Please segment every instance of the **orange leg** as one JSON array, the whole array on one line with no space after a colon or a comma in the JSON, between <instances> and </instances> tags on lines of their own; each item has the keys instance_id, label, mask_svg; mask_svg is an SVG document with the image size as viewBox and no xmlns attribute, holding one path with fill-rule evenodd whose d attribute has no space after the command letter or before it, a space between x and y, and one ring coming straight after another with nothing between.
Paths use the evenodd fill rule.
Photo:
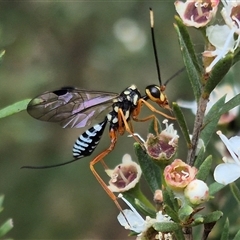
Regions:
<instances>
[{"instance_id":1,"label":"orange leg","mask_svg":"<svg viewBox=\"0 0 240 240\"><path fill-rule=\"evenodd\" d=\"M133 112L132 115L133 120L139 122L144 122L152 119L154 122L154 129L157 135L159 133L158 128L157 119L155 115L153 115L153 114L147 117L140 119L138 118L138 114L139 116L141 110L142 104L145 104L151 111L159 114L165 117L170 119L175 120L175 118L168 115L159 111L156 109L149 103L143 99L140 99L136 108Z\"/></svg>"},{"instance_id":2,"label":"orange leg","mask_svg":"<svg viewBox=\"0 0 240 240\"><path fill-rule=\"evenodd\" d=\"M164 113L160 111L159 111L156 109L149 103L143 99L140 99L139 101L139 105L140 104L144 103L152 112L157 113L167 118L172 120L176 120L177 119Z\"/></svg>"},{"instance_id":3,"label":"orange leg","mask_svg":"<svg viewBox=\"0 0 240 240\"><path fill-rule=\"evenodd\" d=\"M122 109L119 109L118 114L118 116L120 120L119 123L120 121L122 125L123 122L125 124L121 126L124 127L127 132L135 139L135 141L139 143L143 148L144 149L142 141L140 141L140 140L136 135L135 137L131 121L129 119L127 123L127 120L126 120L124 115ZM120 124L119 125L120 127Z\"/></svg>"},{"instance_id":4,"label":"orange leg","mask_svg":"<svg viewBox=\"0 0 240 240\"><path fill-rule=\"evenodd\" d=\"M94 165L99 162L102 162L106 167L106 165L103 160L103 158L109 154L114 148L117 140L116 133L116 132L112 130L110 133L111 143L109 147L104 151L94 158L90 163L90 168L93 174L96 178L102 187L108 195L113 201L121 213L122 213L126 220L128 222L119 203L118 202L117 197L111 192L106 184L95 170Z\"/></svg>"}]
</instances>

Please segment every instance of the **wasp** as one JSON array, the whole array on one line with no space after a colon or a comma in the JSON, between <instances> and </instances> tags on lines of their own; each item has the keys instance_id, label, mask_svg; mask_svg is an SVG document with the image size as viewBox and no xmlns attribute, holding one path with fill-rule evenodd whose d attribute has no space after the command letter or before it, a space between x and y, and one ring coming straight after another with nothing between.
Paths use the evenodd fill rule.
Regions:
<instances>
[{"instance_id":1,"label":"wasp","mask_svg":"<svg viewBox=\"0 0 240 240\"><path fill-rule=\"evenodd\" d=\"M145 93L143 96L136 86L132 85L123 90L120 94L98 91L90 91L69 87L62 88L55 91L49 91L39 95L30 101L27 108L28 113L33 117L39 120L58 123L64 128L82 128L91 125L93 119L103 112L110 108L108 113L101 122L96 124L81 134L76 140L72 150L74 159L70 161L58 164L47 166L25 166L22 168L31 168L35 169L46 168L61 166L91 155L97 146L101 138L107 123L109 124L109 131L110 143L109 147L95 157L90 163L90 169L100 184L116 205L120 211L122 211L115 195L110 191L105 183L96 171L94 167L98 162L102 162L105 167L106 165L103 160L114 148L117 141L118 135L123 135L126 130L129 133L138 141L140 141L134 135L134 131L132 125L132 121L143 122L152 119L156 122L156 116L153 114L142 119L138 118L141 110L144 105L153 112L161 115L167 118L176 119L158 110L147 101L157 103L161 108L171 110L165 91L165 85L161 85L160 71L158 66L158 73L160 85L150 85L145 88ZM156 49L155 45L153 27L153 19L151 25L154 50ZM157 55L155 52L157 67L158 65ZM157 132L157 123L154 128ZM152 20L154 15L151 15Z\"/></svg>"}]
</instances>

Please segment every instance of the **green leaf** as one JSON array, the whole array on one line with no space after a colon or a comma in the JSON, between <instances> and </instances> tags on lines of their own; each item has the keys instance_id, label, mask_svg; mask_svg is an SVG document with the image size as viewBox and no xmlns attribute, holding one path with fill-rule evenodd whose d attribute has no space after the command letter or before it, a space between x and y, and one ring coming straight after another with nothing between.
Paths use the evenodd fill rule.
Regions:
<instances>
[{"instance_id":1,"label":"green leaf","mask_svg":"<svg viewBox=\"0 0 240 240\"><path fill-rule=\"evenodd\" d=\"M206 147L210 140L212 135L216 130L216 127L221 116L223 114L227 112L233 108L239 105L240 99L240 94L237 95L232 98L232 99L225 103L225 97L227 96L224 96L217 101L212 107L204 119L204 123L203 125L204 127L202 131L200 136L204 142Z\"/></svg>"},{"instance_id":2,"label":"green leaf","mask_svg":"<svg viewBox=\"0 0 240 240\"><path fill-rule=\"evenodd\" d=\"M189 146L191 145L191 142L189 134L189 130L186 123L184 116L181 110L181 109L176 102L173 102L172 104L172 108L178 123L185 139L188 147Z\"/></svg>"},{"instance_id":3,"label":"green leaf","mask_svg":"<svg viewBox=\"0 0 240 240\"><path fill-rule=\"evenodd\" d=\"M225 58L221 59L214 67L210 73L210 75L206 82L206 84L204 88L203 95L204 96L208 97L212 91L218 84L228 72L232 65L233 58L233 54L232 53L228 53Z\"/></svg>"},{"instance_id":4,"label":"green leaf","mask_svg":"<svg viewBox=\"0 0 240 240\"><path fill-rule=\"evenodd\" d=\"M196 101L200 98L201 92L201 74L202 76L200 65L196 56L193 45L186 27L178 16L175 17L176 23L174 26L177 32L179 40L180 48L182 52L184 63L185 64L189 79L191 83Z\"/></svg>"},{"instance_id":5,"label":"green leaf","mask_svg":"<svg viewBox=\"0 0 240 240\"><path fill-rule=\"evenodd\" d=\"M1 225L0 230L0 237L2 237L13 228L13 223L12 219L7 220L4 224Z\"/></svg>"},{"instance_id":6,"label":"green leaf","mask_svg":"<svg viewBox=\"0 0 240 240\"><path fill-rule=\"evenodd\" d=\"M229 236L229 222L228 217L225 222L224 226L222 230L221 239L219 240L228 240Z\"/></svg>"},{"instance_id":7,"label":"green leaf","mask_svg":"<svg viewBox=\"0 0 240 240\"><path fill-rule=\"evenodd\" d=\"M205 152L205 147L202 147L198 153L196 160L195 158L194 166L198 169L199 169L204 160Z\"/></svg>"},{"instance_id":8,"label":"green leaf","mask_svg":"<svg viewBox=\"0 0 240 240\"><path fill-rule=\"evenodd\" d=\"M200 138L204 141L205 147L207 146L211 138L212 134L216 131L216 127L220 118L221 115L220 110L224 104L225 100L225 96L224 96L218 100L212 107L205 117L204 119L204 123L203 125L204 127L201 133Z\"/></svg>"},{"instance_id":9,"label":"green leaf","mask_svg":"<svg viewBox=\"0 0 240 240\"><path fill-rule=\"evenodd\" d=\"M4 195L0 195L0 212L4 211L3 210L3 207Z\"/></svg>"},{"instance_id":10,"label":"green leaf","mask_svg":"<svg viewBox=\"0 0 240 240\"><path fill-rule=\"evenodd\" d=\"M150 188L153 193L158 189L161 189L161 172L159 166L154 163L152 159L148 156L148 154L144 151L139 143L134 143L134 146L137 157L144 176Z\"/></svg>"},{"instance_id":11,"label":"green leaf","mask_svg":"<svg viewBox=\"0 0 240 240\"><path fill-rule=\"evenodd\" d=\"M153 218L157 217L156 216L156 211L153 210L153 208L150 208L144 204L144 203L139 200L140 199L135 198L134 202L135 202L136 207L137 205L137 209L141 211L145 216L149 216Z\"/></svg>"},{"instance_id":12,"label":"green leaf","mask_svg":"<svg viewBox=\"0 0 240 240\"><path fill-rule=\"evenodd\" d=\"M4 54L5 56L5 50L1 50L0 55L0 61L4 60L3 59Z\"/></svg>"},{"instance_id":13,"label":"green leaf","mask_svg":"<svg viewBox=\"0 0 240 240\"><path fill-rule=\"evenodd\" d=\"M139 210L143 210L138 208L137 204L136 206L137 199L140 203L141 201L142 206L144 205L146 210L144 211L147 211L147 209L152 209L146 215L152 216L152 210L155 213L155 207L153 205L146 197L142 192L140 188L140 184L138 182L135 187L130 189L129 190L122 193L125 198L135 207ZM144 214L146 213L144 212L143 212ZM155 214L154 213L154 215L155 218Z\"/></svg>"},{"instance_id":14,"label":"green leaf","mask_svg":"<svg viewBox=\"0 0 240 240\"><path fill-rule=\"evenodd\" d=\"M165 232L170 232L175 231L179 229L179 225L177 223L171 222L157 222L153 224L153 227L156 231L164 233Z\"/></svg>"},{"instance_id":15,"label":"green leaf","mask_svg":"<svg viewBox=\"0 0 240 240\"><path fill-rule=\"evenodd\" d=\"M211 213L204 216L203 215L204 221L202 222L206 223L208 223L217 222L223 215L224 214L220 211L215 211Z\"/></svg>"},{"instance_id":16,"label":"green leaf","mask_svg":"<svg viewBox=\"0 0 240 240\"><path fill-rule=\"evenodd\" d=\"M163 196L164 204L168 205L170 208L176 212L179 210L178 203L177 199L176 199L174 194L172 190L167 187L163 189L162 192Z\"/></svg>"},{"instance_id":17,"label":"green leaf","mask_svg":"<svg viewBox=\"0 0 240 240\"><path fill-rule=\"evenodd\" d=\"M180 219L182 223L184 223L188 222L191 215L194 211L194 209L190 206L186 204L184 205L180 208L178 213L179 219Z\"/></svg>"},{"instance_id":18,"label":"green leaf","mask_svg":"<svg viewBox=\"0 0 240 240\"><path fill-rule=\"evenodd\" d=\"M177 214L170 206L166 205L164 205L164 211L167 215L171 217L171 218L174 222L179 223L180 221Z\"/></svg>"},{"instance_id":19,"label":"green leaf","mask_svg":"<svg viewBox=\"0 0 240 240\"><path fill-rule=\"evenodd\" d=\"M221 184L217 182L213 182L215 183L210 184L209 189L209 193L211 197L213 195L225 187L227 186L222 184Z\"/></svg>"},{"instance_id":20,"label":"green leaf","mask_svg":"<svg viewBox=\"0 0 240 240\"><path fill-rule=\"evenodd\" d=\"M233 63L233 65L239 61L240 59L240 53L239 49L237 49L234 54Z\"/></svg>"},{"instance_id":21,"label":"green leaf","mask_svg":"<svg viewBox=\"0 0 240 240\"><path fill-rule=\"evenodd\" d=\"M239 240L240 238L240 230L239 230L233 239L234 240Z\"/></svg>"},{"instance_id":22,"label":"green leaf","mask_svg":"<svg viewBox=\"0 0 240 240\"><path fill-rule=\"evenodd\" d=\"M230 184L230 188L233 195L238 204L240 204L240 193L239 189L235 183L236 182L234 182Z\"/></svg>"},{"instance_id":23,"label":"green leaf","mask_svg":"<svg viewBox=\"0 0 240 240\"><path fill-rule=\"evenodd\" d=\"M212 161L212 157L210 154L203 162L199 169L197 175L196 173L196 178L200 180L205 181L209 175L211 169Z\"/></svg>"},{"instance_id":24,"label":"green leaf","mask_svg":"<svg viewBox=\"0 0 240 240\"><path fill-rule=\"evenodd\" d=\"M185 239L182 229L179 229L175 231L174 232L175 239L180 240L185 240Z\"/></svg>"},{"instance_id":25,"label":"green leaf","mask_svg":"<svg viewBox=\"0 0 240 240\"><path fill-rule=\"evenodd\" d=\"M26 99L15 103L0 110L0 118L3 118L19 112L25 110L26 110L27 106L31 99Z\"/></svg>"},{"instance_id":26,"label":"green leaf","mask_svg":"<svg viewBox=\"0 0 240 240\"><path fill-rule=\"evenodd\" d=\"M237 106L239 106L240 98L240 94L238 94L235 96L223 105L219 113L221 115L227 112Z\"/></svg>"}]
</instances>

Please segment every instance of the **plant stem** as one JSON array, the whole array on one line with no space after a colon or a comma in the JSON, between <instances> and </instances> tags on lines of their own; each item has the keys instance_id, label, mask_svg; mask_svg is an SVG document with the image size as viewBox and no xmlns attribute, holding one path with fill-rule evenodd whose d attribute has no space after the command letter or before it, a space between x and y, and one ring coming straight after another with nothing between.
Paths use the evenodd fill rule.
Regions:
<instances>
[{"instance_id":1,"label":"plant stem","mask_svg":"<svg viewBox=\"0 0 240 240\"><path fill-rule=\"evenodd\" d=\"M201 130L203 123L204 118L207 104L208 102L208 98L203 98L203 96L201 96L199 100L196 116L195 120L194 125L192 136L191 147L188 152L187 160L187 164L191 165L192 167L194 164L195 158L197 146Z\"/></svg>"}]
</instances>

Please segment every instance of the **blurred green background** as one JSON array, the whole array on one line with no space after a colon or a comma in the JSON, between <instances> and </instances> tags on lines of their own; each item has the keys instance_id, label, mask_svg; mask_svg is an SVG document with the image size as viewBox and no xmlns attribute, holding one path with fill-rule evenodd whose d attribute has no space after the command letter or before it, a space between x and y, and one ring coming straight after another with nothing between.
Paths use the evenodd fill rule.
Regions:
<instances>
[{"instance_id":1,"label":"blurred green background","mask_svg":"<svg viewBox=\"0 0 240 240\"><path fill-rule=\"evenodd\" d=\"M165 1L142 2L138 1L114 2L43 2L25 1L27 2L0 3L0 48L7 50L0 68L0 108L21 100L34 97L44 91L57 89L63 86L74 86L91 90L119 92L133 83L143 92L147 85L158 83L150 33L149 12L149 7L153 8L155 16L155 29L157 46L163 82L183 66L182 60L175 31L173 25L175 12L173 2ZM0 222L9 217L13 218L14 228L7 236L17 239L127 239L127 231L120 226L117 221L118 210L100 186L89 169L89 161L110 144L106 130L101 142L92 156L66 166L47 170L33 170L19 169L24 165L48 165L70 160L73 143L82 131L81 129L63 129L56 124L41 122L30 117L25 111L21 113L1 120L0 125L0 192L5 194L4 210L0 217ZM170 102L175 101L179 98L192 99L192 94L184 72L169 83L166 92ZM124 153L130 153L134 160L133 139L125 137L120 137L114 152L107 156L106 161L112 168L120 162ZM134 123L135 131L146 137L148 123ZM96 167L101 176L108 181L101 165ZM195 39L196 47L204 47L196 34ZM188 119L192 117L191 112L186 112ZM143 115L147 115L149 111L143 111Z\"/></svg>"}]
</instances>

